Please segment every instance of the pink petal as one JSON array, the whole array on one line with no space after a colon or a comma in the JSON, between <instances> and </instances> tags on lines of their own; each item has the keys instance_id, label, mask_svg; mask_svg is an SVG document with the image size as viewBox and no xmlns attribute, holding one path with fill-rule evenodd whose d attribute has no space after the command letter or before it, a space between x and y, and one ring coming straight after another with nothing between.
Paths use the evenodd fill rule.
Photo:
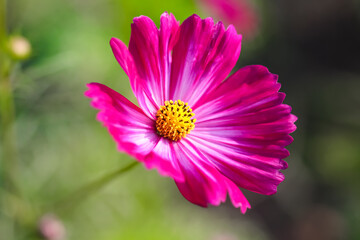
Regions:
<instances>
[{"instance_id":1,"label":"pink petal","mask_svg":"<svg viewBox=\"0 0 360 240\"><path fill-rule=\"evenodd\" d=\"M273 136L279 136L283 137L296 129L294 123L297 118L291 114L291 108L281 102L284 100L285 94L278 92L280 85L277 81L277 76L270 73L265 67L259 66L249 66L241 69L231 76L215 90L201 100L198 107L194 109L197 119L195 130L205 134L226 136L233 139L242 138L251 138L257 136L274 140Z\"/></svg>"},{"instance_id":2,"label":"pink petal","mask_svg":"<svg viewBox=\"0 0 360 240\"><path fill-rule=\"evenodd\" d=\"M129 50L134 60L139 76L142 80L140 84L147 91L150 98L153 99L157 106L161 106L162 105L160 88L158 87L160 84L159 53L159 43L158 30L156 26L153 21L149 18L145 16L141 16L133 19L133 23L131 25L131 35L129 45Z\"/></svg>"},{"instance_id":3,"label":"pink petal","mask_svg":"<svg viewBox=\"0 0 360 240\"><path fill-rule=\"evenodd\" d=\"M226 182L229 195L229 197L234 207L238 208L239 206L240 208L242 213L245 214L246 210L251 208L250 204L245 197L239 188L230 180L225 178L225 182Z\"/></svg>"},{"instance_id":4,"label":"pink petal","mask_svg":"<svg viewBox=\"0 0 360 240\"><path fill-rule=\"evenodd\" d=\"M161 78L159 87L161 88L162 103L163 102L170 99L169 93L170 93L169 86L170 88L170 73L172 61L172 51L175 45L178 40L179 34L179 23L172 14L164 13L161 15L160 21L159 38L159 55L160 69L161 73L160 76Z\"/></svg>"},{"instance_id":5,"label":"pink petal","mask_svg":"<svg viewBox=\"0 0 360 240\"><path fill-rule=\"evenodd\" d=\"M216 170L212 164L206 159L205 155L198 151L191 141L184 139L180 142L174 144L174 149L184 176L186 180L183 182L175 181L180 191L186 199L195 204L205 207L209 204L218 205L226 200L227 191L229 193L230 199L235 207L241 207L243 214L250 206L249 204L238 188Z\"/></svg>"},{"instance_id":6,"label":"pink petal","mask_svg":"<svg viewBox=\"0 0 360 240\"><path fill-rule=\"evenodd\" d=\"M235 65L240 53L241 36L236 33L235 29L231 26L226 30L221 22L214 24L212 18L202 19L196 15L193 15L184 21L180 27L179 40L176 44L173 51L173 60L171 70L170 99L180 99L189 103L190 106L195 106L195 103L206 93L216 88L226 77Z\"/></svg>"},{"instance_id":7,"label":"pink petal","mask_svg":"<svg viewBox=\"0 0 360 240\"><path fill-rule=\"evenodd\" d=\"M293 114L288 114L288 116L280 117L282 116L276 116L279 118L276 120L257 124L255 121L252 125L241 124L240 120L236 121L242 117L231 117L225 118L224 116L224 121L220 121L219 119L213 119L197 124L196 132L212 133L213 135L217 135L228 136L233 138L255 136L268 136L276 134L288 134L294 132L296 129L295 122L297 118Z\"/></svg>"},{"instance_id":8,"label":"pink petal","mask_svg":"<svg viewBox=\"0 0 360 240\"><path fill-rule=\"evenodd\" d=\"M149 91L150 95L160 107L164 102L165 100L169 100L170 65L172 60L171 53L173 47L177 40L179 24L172 14L163 13L161 17L160 22L161 22L159 31L150 18L143 16L134 19L132 26L131 36L129 44L129 50L132 55L140 77L143 81L143 83Z\"/></svg>"},{"instance_id":9,"label":"pink petal","mask_svg":"<svg viewBox=\"0 0 360 240\"><path fill-rule=\"evenodd\" d=\"M138 107L133 104L120 94L102 84L96 83L91 83L87 85L89 89L85 94L88 97L92 98L92 106L100 110L97 116L98 120L102 122L108 129L118 146L119 151L124 151L138 160L143 162L147 168L152 168L156 167L162 175L170 176L178 181L182 181L183 177L180 170L176 159L173 155L170 142L156 134L154 127L154 121L146 116Z\"/></svg>"},{"instance_id":10,"label":"pink petal","mask_svg":"<svg viewBox=\"0 0 360 240\"><path fill-rule=\"evenodd\" d=\"M130 81L130 84L135 95L142 110L143 109L145 114L153 119L157 118L155 116L157 109L158 111L159 106L151 97L150 89L144 84L144 80L141 79L137 71L134 61L133 57L129 51L124 43L118 39L112 38L110 42L114 55L120 65L128 76Z\"/></svg>"},{"instance_id":11,"label":"pink petal","mask_svg":"<svg viewBox=\"0 0 360 240\"><path fill-rule=\"evenodd\" d=\"M141 107L149 117L155 118L156 112L165 100L169 100L170 72L172 57L171 52L178 38L178 32L179 24L172 14L163 13L161 17L159 31L151 19L145 16L134 18L129 45L129 49L120 40L113 38L110 43L112 47L115 56L121 66L129 77L133 91L138 100Z\"/></svg>"},{"instance_id":12,"label":"pink petal","mask_svg":"<svg viewBox=\"0 0 360 240\"><path fill-rule=\"evenodd\" d=\"M161 175L171 177L177 181L184 182L184 177L179 166L178 159L177 159L173 149L173 142L165 138L161 138L155 147L150 154L146 157L144 161L145 165L148 169L156 168Z\"/></svg>"},{"instance_id":13,"label":"pink petal","mask_svg":"<svg viewBox=\"0 0 360 240\"><path fill-rule=\"evenodd\" d=\"M280 86L277 82L277 76L270 73L264 66L250 66L239 70L200 102L198 107L194 110L198 120L194 129L187 137L194 142L200 150L216 167L220 172L239 186L263 194L272 194L276 192L277 185L285 178L278 170L284 169L288 166L282 159L287 157L290 153L284 148L294 140L288 135L296 129L295 123L296 117L291 114L291 108L283 104L284 94L278 92Z\"/></svg>"},{"instance_id":14,"label":"pink petal","mask_svg":"<svg viewBox=\"0 0 360 240\"><path fill-rule=\"evenodd\" d=\"M198 103L197 107L193 107L194 112L196 109L196 114L198 121L204 121L208 118L217 118L225 116L250 112L255 112L259 110L275 106L282 103L286 95L278 92L280 85L277 81L277 75L272 74L263 66L254 65L242 68L225 80L218 88L211 92Z\"/></svg>"},{"instance_id":15,"label":"pink petal","mask_svg":"<svg viewBox=\"0 0 360 240\"><path fill-rule=\"evenodd\" d=\"M270 195L276 192L277 185L284 180L283 175L278 171L287 167L286 162L276 157L267 156L263 156L243 148L235 143L226 142L227 138L208 138L211 136L204 136L200 137L194 134L193 134L187 138L192 141L196 146L217 169L226 177L233 181L238 186L258 193Z\"/></svg>"},{"instance_id":16,"label":"pink petal","mask_svg":"<svg viewBox=\"0 0 360 240\"><path fill-rule=\"evenodd\" d=\"M160 137L156 135L153 127L154 121L146 116L141 109L136 106L120 94L104 85L97 83L91 83L87 85L89 90L85 92L85 96L92 98L92 106L100 110L96 118L103 123L105 127L107 127L114 139L117 143L119 150L124 151L140 160L153 149L159 140Z\"/></svg>"}]
</instances>

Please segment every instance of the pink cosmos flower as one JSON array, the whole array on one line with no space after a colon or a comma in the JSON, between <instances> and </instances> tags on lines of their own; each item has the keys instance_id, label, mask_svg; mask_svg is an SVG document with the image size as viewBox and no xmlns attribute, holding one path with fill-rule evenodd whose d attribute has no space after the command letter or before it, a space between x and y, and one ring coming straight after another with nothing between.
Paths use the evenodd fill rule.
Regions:
<instances>
[{"instance_id":1,"label":"pink cosmos flower","mask_svg":"<svg viewBox=\"0 0 360 240\"><path fill-rule=\"evenodd\" d=\"M172 177L183 196L192 203L205 207L209 204L217 205L225 201L228 193L233 205L241 208L243 214L250 205L238 187L264 194L274 194L277 190L277 185L285 178L279 170L287 168L287 163L281 159L288 157L289 152L284 148L294 140L288 135L296 129L294 124L296 117L292 115L290 106L282 104L285 94L277 92L280 88L276 75L272 74L264 66L248 66L227 77L235 65L240 53L241 35L238 35L231 24L226 30L221 22L215 24L211 18L201 19L196 15L189 17L180 25L172 14L164 13L160 21L160 29L146 16L136 17L133 21L129 47L116 38L112 38L110 43L116 59L129 77L132 88L140 107L136 106L119 93L100 83L90 83L85 95L92 98L92 106L100 110L97 117L108 129L117 144L119 150L127 153L145 165L148 169L155 168L163 175Z\"/></svg>"}]
</instances>

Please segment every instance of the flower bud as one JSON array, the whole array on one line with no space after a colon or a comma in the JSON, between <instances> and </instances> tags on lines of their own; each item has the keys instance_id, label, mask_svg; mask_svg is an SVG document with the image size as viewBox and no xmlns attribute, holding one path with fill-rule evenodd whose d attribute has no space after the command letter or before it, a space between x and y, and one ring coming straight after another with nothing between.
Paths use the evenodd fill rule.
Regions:
<instances>
[{"instance_id":1,"label":"flower bud","mask_svg":"<svg viewBox=\"0 0 360 240\"><path fill-rule=\"evenodd\" d=\"M65 228L63 224L55 215L51 214L46 214L40 219L38 227L41 235L44 239L49 240L61 240L65 239L66 232Z\"/></svg>"},{"instance_id":2,"label":"flower bud","mask_svg":"<svg viewBox=\"0 0 360 240\"><path fill-rule=\"evenodd\" d=\"M9 39L8 43L8 47L11 57L17 60L25 60L30 56L31 52L31 46L28 40L25 38L21 36L11 36Z\"/></svg>"}]
</instances>

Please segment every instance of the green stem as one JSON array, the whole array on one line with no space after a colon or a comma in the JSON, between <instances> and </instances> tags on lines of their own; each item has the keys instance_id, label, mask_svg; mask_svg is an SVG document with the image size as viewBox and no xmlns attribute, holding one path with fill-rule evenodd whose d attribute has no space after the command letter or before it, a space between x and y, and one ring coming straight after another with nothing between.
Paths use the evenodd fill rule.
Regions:
<instances>
[{"instance_id":1,"label":"green stem","mask_svg":"<svg viewBox=\"0 0 360 240\"><path fill-rule=\"evenodd\" d=\"M2 159L3 169L4 187L11 192L17 192L18 190L15 183L16 171L17 159L15 133L15 112L13 95L13 91L10 80L10 76L8 74L4 74L0 82L0 111L1 121L2 143Z\"/></svg>"},{"instance_id":2,"label":"green stem","mask_svg":"<svg viewBox=\"0 0 360 240\"><path fill-rule=\"evenodd\" d=\"M0 144L1 148L0 169L0 184L2 188L0 188L2 211L6 212L12 218L13 228L10 232L10 234L15 236L16 230L17 227L24 222L22 214L23 214L23 201L21 197L20 190L16 182L17 170L17 152L15 134L15 111L13 93L13 87L11 83L11 75L13 68L13 63L8 54L7 42L8 36L6 20L7 2L6 0L0 0Z\"/></svg>"},{"instance_id":3,"label":"green stem","mask_svg":"<svg viewBox=\"0 0 360 240\"><path fill-rule=\"evenodd\" d=\"M60 201L52 206L49 211L60 212L60 209L62 212L66 211L70 212L69 211L76 207L79 203L85 199L91 194L99 190L103 187L122 174L130 170L138 164L139 162L135 161L124 167L118 169L112 172L107 174L100 178L80 188L69 195L61 201Z\"/></svg>"},{"instance_id":4,"label":"green stem","mask_svg":"<svg viewBox=\"0 0 360 240\"><path fill-rule=\"evenodd\" d=\"M17 157L15 133L15 111L13 93L13 88L11 82L10 76L13 68L13 64L6 52L7 29L6 28L6 0L0 0L0 118L1 124L0 122L2 149L2 170L3 168L2 176L5 189L10 192L18 194L19 189L17 187L16 180L16 173Z\"/></svg>"},{"instance_id":5,"label":"green stem","mask_svg":"<svg viewBox=\"0 0 360 240\"><path fill-rule=\"evenodd\" d=\"M6 11L7 7L6 0L0 0L0 45L4 46L3 45L6 39L7 34L6 21Z\"/></svg>"},{"instance_id":6,"label":"green stem","mask_svg":"<svg viewBox=\"0 0 360 240\"><path fill-rule=\"evenodd\" d=\"M0 72L0 79L1 81L4 76L5 68L5 64L7 57L5 52L6 52L7 29L6 20L6 9L7 7L6 0L0 0Z\"/></svg>"}]
</instances>

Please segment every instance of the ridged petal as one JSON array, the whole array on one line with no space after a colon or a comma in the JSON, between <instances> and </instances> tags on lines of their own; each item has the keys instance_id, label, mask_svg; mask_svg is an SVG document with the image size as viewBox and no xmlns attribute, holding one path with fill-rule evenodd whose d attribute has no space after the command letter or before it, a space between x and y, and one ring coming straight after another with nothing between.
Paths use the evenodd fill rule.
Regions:
<instances>
[{"instance_id":1,"label":"ridged petal","mask_svg":"<svg viewBox=\"0 0 360 240\"><path fill-rule=\"evenodd\" d=\"M180 26L179 39L174 48L173 53L173 59L171 71L170 99L175 100L181 99L183 101L188 102L190 106L195 106L196 102L206 93L216 88L227 76L235 65L240 53L241 35L238 35L231 24L226 31L224 25L220 22L215 25L211 18L201 19L197 15L193 15L185 20Z\"/></svg>"},{"instance_id":2,"label":"ridged petal","mask_svg":"<svg viewBox=\"0 0 360 240\"><path fill-rule=\"evenodd\" d=\"M131 25L131 35L129 45L129 50L133 58L139 75L141 80L141 84L151 99L153 99L158 107L162 105L161 99L160 98L161 94L159 86L160 77L159 60L159 43L158 30L154 22L149 18L145 16L141 16L133 19L133 23Z\"/></svg>"},{"instance_id":3,"label":"ridged petal","mask_svg":"<svg viewBox=\"0 0 360 240\"><path fill-rule=\"evenodd\" d=\"M128 76L130 81L130 84L135 95L141 108L148 117L155 119L155 114L158 109L157 103L151 98L150 92L146 85L144 85L144 80L140 78L135 65L133 57L126 46L123 42L116 38L111 38L110 42L114 55L120 65Z\"/></svg>"},{"instance_id":4,"label":"ridged petal","mask_svg":"<svg viewBox=\"0 0 360 240\"><path fill-rule=\"evenodd\" d=\"M200 106L194 110L197 120L195 128L188 136L216 167L219 171L239 186L263 194L272 194L276 192L276 187L284 178L279 170L287 168L287 163L281 159L288 157L289 152L284 148L294 140L288 135L296 129L295 123L296 117L291 114L291 107L281 103L286 95L278 92L280 85L277 81L277 76L270 73L264 66L249 66L239 70L205 98L203 99Z\"/></svg>"},{"instance_id":5,"label":"ridged petal","mask_svg":"<svg viewBox=\"0 0 360 240\"><path fill-rule=\"evenodd\" d=\"M150 154L147 155L144 161L145 165L148 169L156 168L159 172L162 175L171 177L177 181L184 182L184 177L180 168L179 163L174 151L173 146L173 142L165 138L161 138Z\"/></svg>"},{"instance_id":6,"label":"ridged petal","mask_svg":"<svg viewBox=\"0 0 360 240\"><path fill-rule=\"evenodd\" d=\"M266 67L255 65L251 65L240 69L223 82L218 88L211 92L199 102L197 107L193 107L194 112L196 109L196 115L199 121L205 121L211 118L215 119L220 117L227 116L238 115L251 112L256 112L260 110L278 105L282 103L285 97L285 93L279 93L280 85L277 81L278 77L274 74L271 74Z\"/></svg>"},{"instance_id":7,"label":"ridged petal","mask_svg":"<svg viewBox=\"0 0 360 240\"><path fill-rule=\"evenodd\" d=\"M91 83L87 85L89 90L85 92L85 96L92 98L92 106L100 110L96 118L102 122L108 129L110 133L116 142L119 150L125 152L140 161L144 163L147 168L155 168L163 175L169 176L180 181L184 180L179 167L171 149L170 142L156 134L154 127L154 121L145 115L141 109L136 106L120 94L104 85L97 83Z\"/></svg>"},{"instance_id":8,"label":"ridged petal","mask_svg":"<svg viewBox=\"0 0 360 240\"><path fill-rule=\"evenodd\" d=\"M133 19L132 30L128 50L126 45L119 40L114 38L110 41L114 54L119 63L129 77L133 91L139 101L139 105L143 108L148 115L155 118L156 112L165 100L169 100L170 71L172 59L171 51L177 40L179 24L172 14L164 13L161 17L159 30L152 20L144 15Z\"/></svg>"},{"instance_id":9,"label":"ridged petal","mask_svg":"<svg viewBox=\"0 0 360 240\"><path fill-rule=\"evenodd\" d=\"M216 168L221 173L232 181L239 187L244 188L258 193L270 195L276 192L276 187L284 178L282 174L279 170L281 169L288 168L286 162L276 157L269 157L254 153L251 150L243 149L239 146L235 144L231 144L224 139L218 138L214 138L210 139L211 136L201 136L201 137L194 135L188 137L192 142L196 143L196 146Z\"/></svg>"},{"instance_id":10,"label":"ridged petal","mask_svg":"<svg viewBox=\"0 0 360 240\"><path fill-rule=\"evenodd\" d=\"M246 210L251 208L250 204L245 197L241 191L238 186L237 186L230 180L226 178L225 177L225 182L227 185L227 186L229 197L234 207L238 208L240 207L242 213L245 214Z\"/></svg>"},{"instance_id":11,"label":"ridged petal","mask_svg":"<svg viewBox=\"0 0 360 240\"><path fill-rule=\"evenodd\" d=\"M184 138L181 142L174 144L174 150L179 162L182 171L186 181L175 181L180 191L186 199L195 204L205 207L209 204L218 205L226 200L227 193L229 193L230 199L235 207L240 207L242 212L245 213L246 209L251 207L248 202L239 189L228 179L223 176L211 163L202 152L197 149L192 142Z\"/></svg>"},{"instance_id":12,"label":"ridged petal","mask_svg":"<svg viewBox=\"0 0 360 240\"><path fill-rule=\"evenodd\" d=\"M179 23L172 14L165 13L161 15L160 21L159 38L159 52L160 60L161 82L160 80L161 98L162 102L170 99L170 78L172 59L172 51L179 37Z\"/></svg>"}]
</instances>

